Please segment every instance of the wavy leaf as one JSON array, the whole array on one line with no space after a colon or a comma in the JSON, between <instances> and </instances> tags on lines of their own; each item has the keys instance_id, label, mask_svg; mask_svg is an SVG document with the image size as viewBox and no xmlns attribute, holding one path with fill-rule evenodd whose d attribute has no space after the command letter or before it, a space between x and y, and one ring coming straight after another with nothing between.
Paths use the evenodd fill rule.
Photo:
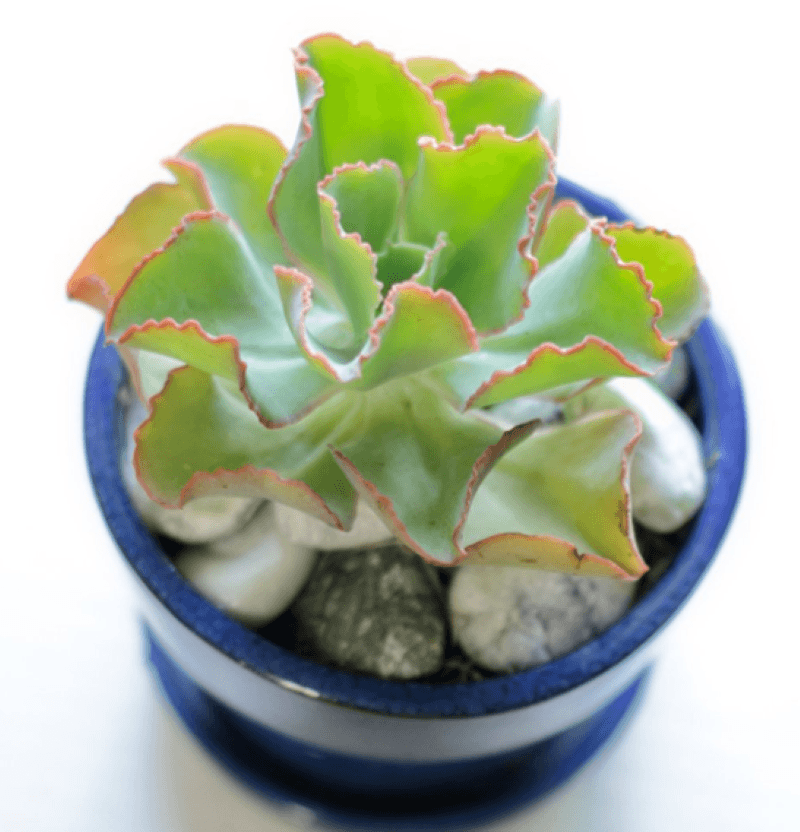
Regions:
<instances>
[{"instance_id":1,"label":"wavy leaf","mask_svg":"<svg viewBox=\"0 0 800 832\"><path fill-rule=\"evenodd\" d=\"M274 277L261 271L239 229L222 215L207 213L190 216L169 242L141 265L118 296L108 315L106 334L130 346L160 352L187 363L212 371L230 367L233 342L238 350L239 384L265 424L279 424L293 419L330 393L330 382L310 366L296 344L279 307L275 312ZM195 322L196 326L185 327L186 322ZM171 292L163 291L168 282Z\"/></svg>"},{"instance_id":2,"label":"wavy leaf","mask_svg":"<svg viewBox=\"0 0 800 832\"><path fill-rule=\"evenodd\" d=\"M384 522L404 543L427 559L437 563L450 564L466 556L458 541L458 531L475 489L499 456L533 429L534 425L526 425L508 432L473 414L460 414L447 405L436 390L422 385L401 382L378 388L365 398L365 406L360 416L362 428L358 436L346 442L334 444L334 454L353 485Z\"/></svg>"},{"instance_id":3,"label":"wavy leaf","mask_svg":"<svg viewBox=\"0 0 800 832\"><path fill-rule=\"evenodd\" d=\"M406 60L406 65L409 70L426 85L430 86L437 81L454 76L468 79L469 74L456 63L448 59L429 57L422 56Z\"/></svg>"},{"instance_id":4,"label":"wavy leaf","mask_svg":"<svg viewBox=\"0 0 800 832\"><path fill-rule=\"evenodd\" d=\"M179 506L194 497L223 493L273 499L308 512L337 528L349 528L355 511L355 493L326 446L352 431L357 419L359 402L339 394L295 425L268 430L257 419L235 385L190 366L173 370L163 391L151 401L151 415L138 430L135 462L140 479L152 497L167 506Z\"/></svg>"},{"instance_id":5,"label":"wavy leaf","mask_svg":"<svg viewBox=\"0 0 800 832\"><path fill-rule=\"evenodd\" d=\"M362 389L372 387L399 376L417 373L479 348L475 331L466 313L452 294L444 290L434 291L413 281L396 284L387 296L382 314L370 331L370 345L360 358L361 378L358 387Z\"/></svg>"},{"instance_id":6,"label":"wavy leaf","mask_svg":"<svg viewBox=\"0 0 800 832\"><path fill-rule=\"evenodd\" d=\"M639 578L647 569L634 539L629 488L630 459L641 432L639 420L630 412L614 411L596 414L568 424L542 428L509 450L488 473L473 501L463 532L471 562L530 565L545 569L579 574Z\"/></svg>"},{"instance_id":7,"label":"wavy leaf","mask_svg":"<svg viewBox=\"0 0 800 832\"><path fill-rule=\"evenodd\" d=\"M342 164L363 162L368 165L383 160L393 161L407 180L415 172L418 157L417 137L426 134L443 141L451 136L442 104L435 101L431 92L400 63L366 43L354 45L334 35L323 35L304 42L296 54L296 72L302 107L302 123L296 144L275 185L270 204L270 214L296 264L314 276L325 270L324 253L319 240L319 204L316 189L318 183Z\"/></svg>"},{"instance_id":8,"label":"wavy leaf","mask_svg":"<svg viewBox=\"0 0 800 832\"><path fill-rule=\"evenodd\" d=\"M463 145L439 144L426 140L421 141L419 171L409 187L404 220L406 239L429 246L435 246L437 232L446 233L449 244L435 286L452 292L467 311L478 332L501 329L520 314L525 304L525 291L532 274L532 265L521 252L529 237L533 235L538 214L529 206L546 204L555 181L552 177L553 158L547 146L537 134L519 140L506 136L500 128L482 128Z\"/></svg>"},{"instance_id":9,"label":"wavy leaf","mask_svg":"<svg viewBox=\"0 0 800 832\"><path fill-rule=\"evenodd\" d=\"M483 339L480 353L463 357L442 370L442 376L466 406L488 406L522 395L540 393L553 386L615 375L642 375L654 373L669 357L672 345L661 336L656 326L661 304L653 300L640 269L621 262L615 252L612 239L604 235L600 225L585 220L586 227L571 243L563 255L547 264L537 275L529 289L530 304L520 321L502 333ZM548 248L548 227L542 244Z\"/></svg>"},{"instance_id":10,"label":"wavy leaf","mask_svg":"<svg viewBox=\"0 0 800 832\"><path fill-rule=\"evenodd\" d=\"M709 294L707 286L699 272L692 250L683 238L652 228L636 228L631 222L620 225L608 225L605 230L615 241L617 251L622 260L640 264L643 268L646 279L653 284L653 296L659 300L663 308L663 315L658 321L658 326L663 335L678 342L686 341L709 312Z\"/></svg>"},{"instance_id":11,"label":"wavy leaf","mask_svg":"<svg viewBox=\"0 0 800 832\"><path fill-rule=\"evenodd\" d=\"M499 70L492 72L480 72L474 78L449 77L433 82L432 87L435 97L444 102L455 141L461 143L483 125L503 126L508 136L523 137L538 129L554 150L557 144L558 126L558 107L556 103L548 100L539 88L523 76L507 70Z\"/></svg>"},{"instance_id":12,"label":"wavy leaf","mask_svg":"<svg viewBox=\"0 0 800 832\"><path fill-rule=\"evenodd\" d=\"M581 207L572 200L560 200L553 205L546 218L542 235L535 248L535 256L540 269L563 256L576 238L589 226L591 219Z\"/></svg>"},{"instance_id":13,"label":"wavy leaf","mask_svg":"<svg viewBox=\"0 0 800 832\"><path fill-rule=\"evenodd\" d=\"M377 259L377 278L386 293L396 284L411 280L422 285L431 286L435 283L446 256L444 253L448 244L446 234L439 234L433 248L416 243L400 242L388 245L386 249Z\"/></svg>"},{"instance_id":14,"label":"wavy leaf","mask_svg":"<svg viewBox=\"0 0 800 832\"><path fill-rule=\"evenodd\" d=\"M374 387L398 376L416 373L478 348L476 336L466 313L451 294L443 290L436 291L412 281L395 285L385 300L383 312L370 329L360 354L351 360L343 360L341 355L327 348L305 324L313 309L314 280L297 270L276 267L276 276L280 285L287 317L292 325L297 343L313 365L333 380L343 383L353 382L359 390Z\"/></svg>"},{"instance_id":15,"label":"wavy leaf","mask_svg":"<svg viewBox=\"0 0 800 832\"><path fill-rule=\"evenodd\" d=\"M164 162L176 179L176 183L156 183L135 197L106 233L94 244L69 281L67 290L69 297L91 304L105 314L116 295L142 260L166 241L185 215L198 211L212 209L211 201L198 170L194 166L175 160Z\"/></svg>"},{"instance_id":16,"label":"wavy leaf","mask_svg":"<svg viewBox=\"0 0 800 832\"><path fill-rule=\"evenodd\" d=\"M313 308L309 311L308 326L318 340L344 357L353 358L363 345L381 299L381 287L376 279L377 265L375 256L369 245L363 243L358 233L346 233L341 225L337 204L333 197L321 190L319 207L321 238L327 268L314 277Z\"/></svg>"},{"instance_id":17,"label":"wavy leaf","mask_svg":"<svg viewBox=\"0 0 800 832\"><path fill-rule=\"evenodd\" d=\"M339 213L341 226L345 233L355 233L376 253L383 251L395 234L403 186L402 178L398 167L394 163L383 160L370 166L361 163L340 166L320 183L319 190L334 199Z\"/></svg>"},{"instance_id":18,"label":"wavy leaf","mask_svg":"<svg viewBox=\"0 0 800 832\"><path fill-rule=\"evenodd\" d=\"M268 131L247 125L226 125L203 134L190 142L179 153L179 158L190 162L201 171L215 209L231 218L240 228L256 259L268 266L285 262L285 253L281 242L267 215L267 204L273 183L287 155L287 151L279 139Z\"/></svg>"}]
</instances>

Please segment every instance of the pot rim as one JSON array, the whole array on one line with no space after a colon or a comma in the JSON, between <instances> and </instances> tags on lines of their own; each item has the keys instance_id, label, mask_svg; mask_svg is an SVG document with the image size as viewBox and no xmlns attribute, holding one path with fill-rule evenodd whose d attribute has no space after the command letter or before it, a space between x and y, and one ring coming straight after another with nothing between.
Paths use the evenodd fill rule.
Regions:
<instances>
[{"instance_id":1,"label":"pot rim","mask_svg":"<svg viewBox=\"0 0 800 832\"><path fill-rule=\"evenodd\" d=\"M606 632L566 656L533 669L481 681L447 684L380 680L317 664L274 644L225 615L191 587L177 571L157 541L133 509L122 480L119 463L123 429L123 410L118 393L125 378L125 369L113 345L106 346L102 327L90 360L84 400L84 436L89 472L100 507L116 543L139 579L168 612L222 654L269 682L305 697L368 712L425 718L488 715L541 703L587 683L630 656L657 635L687 601L711 563L725 535L737 502L744 477L746 450L746 419L742 385L731 351L717 327L707 318L686 345L695 376L703 415L703 449L708 471L708 496L694 520L689 537L667 572L631 610ZM615 204L561 178L556 195L579 200L591 214L606 216L614 222L628 218Z\"/></svg>"}]
</instances>

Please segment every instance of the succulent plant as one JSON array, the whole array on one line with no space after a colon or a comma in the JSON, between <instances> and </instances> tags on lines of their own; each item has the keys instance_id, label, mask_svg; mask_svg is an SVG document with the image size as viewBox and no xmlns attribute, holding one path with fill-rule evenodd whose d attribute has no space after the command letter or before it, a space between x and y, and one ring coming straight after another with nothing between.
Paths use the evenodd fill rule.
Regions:
<instances>
[{"instance_id":1,"label":"succulent plant","mask_svg":"<svg viewBox=\"0 0 800 832\"><path fill-rule=\"evenodd\" d=\"M516 563L569 572L637 577L646 570L634 538L629 489L630 458L640 433L639 419L628 410L605 410L550 424L531 418L509 418L509 404L528 396L559 403L601 379L653 375L706 314L707 297L690 249L678 236L587 217L574 202L554 203L557 109L536 86L518 74L504 70L471 76L449 61L425 58L401 62L372 46L325 35L306 40L295 54L302 120L295 145L289 152L271 132L232 124L201 134L165 164L176 181L155 184L136 197L88 254L70 281L68 292L105 312L107 338L117 346L151 412L137 434L135 465L147 493L165 506L179 506L195 497L222 493L264 497L298 508L338 529L349 529L359 500L365 500L403 543L434 563Z\"/></svg>"}]
</instances>

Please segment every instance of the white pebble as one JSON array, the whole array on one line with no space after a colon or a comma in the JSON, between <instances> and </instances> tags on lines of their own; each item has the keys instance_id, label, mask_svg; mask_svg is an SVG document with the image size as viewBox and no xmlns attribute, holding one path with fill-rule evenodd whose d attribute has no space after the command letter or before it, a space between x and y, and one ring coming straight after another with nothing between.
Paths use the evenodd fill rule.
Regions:
<instances>
[{"instance_id":1,"label":"white pebble","mask_svg":"<svg viewBox=\"0 0 800 832\"><path fill-rule=\"evenodd\" d=\"M238 533L225 539L205 546L188 548L179 555L175 565L188 581L210 601L235 618L251 626L262 626L280 615L293 601L307 580L316 560L313 550L283 540L275 527L274 504L266 503L247 526Z\"/></svg>"},{"instance_id":2,"label":"white pebble","mask_svg":"<svg viewBox=\"0 0 800 832\"><path fill-rule=\"evenodd\" d=\"M483 668L495 671L510 672L534 667L566 654L598 635L622 616L630 604L636 587L635 582L595 577L585 577L549 572L518 566L492 566L467 564L457 570L449 591L450 614L453 636L467 655Z\"/></svg>"}]
</instances>

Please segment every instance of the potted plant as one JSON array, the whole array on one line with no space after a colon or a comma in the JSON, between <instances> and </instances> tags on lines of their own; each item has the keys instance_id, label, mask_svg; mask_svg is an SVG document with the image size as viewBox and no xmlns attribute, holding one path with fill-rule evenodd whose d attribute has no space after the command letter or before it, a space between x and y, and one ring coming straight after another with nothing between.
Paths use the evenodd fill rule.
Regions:
<instances>
[{"instance_id":1,"label":"potted plant","mask_svg":"<svg viewBox=\"0 0 800 832\"><path fill-rule=\"evenodd\" d=\"M91 474L108 524L142 586L150 660L164 689L188 727L227 765L274 797L306 802L351 828L379 823L437 828L485 819L555 787L601 746L634 700L650 666L654 639L694 588L715 553L733 510L743 471L744 422L741 392L730 353L706 317L707 295L690 251L680 238L629 224L616 206L556 177L557 110L531 82L505 70L471 77L449 61L422 59L402 63L373 47L326 35L307 40L295 54L303 121L293 150L258 128L228 125L200 136L166 163L176 182L153 186L135 198L75 272L68 292L102 310L107 318L91 363L86 400L86 441ZM134 465L147 495L167 508L220 494L269 500L347 533L364 503L402 545L436 566L520 567L635 581L647 571L634 526L630 481L643 415L620 404L609 379L650 377L665 366L681 341L686 341L708 475L707 497L668 569L619 622L586 644L540 667L472 682L397 681L373 678L311 661L240 623L200 595L176 570L168 545L149 530L133 506L120 469L124 437L122 394L131 387L148 404L148 416L137 432Z\"/></svg>"}]
</instances>

